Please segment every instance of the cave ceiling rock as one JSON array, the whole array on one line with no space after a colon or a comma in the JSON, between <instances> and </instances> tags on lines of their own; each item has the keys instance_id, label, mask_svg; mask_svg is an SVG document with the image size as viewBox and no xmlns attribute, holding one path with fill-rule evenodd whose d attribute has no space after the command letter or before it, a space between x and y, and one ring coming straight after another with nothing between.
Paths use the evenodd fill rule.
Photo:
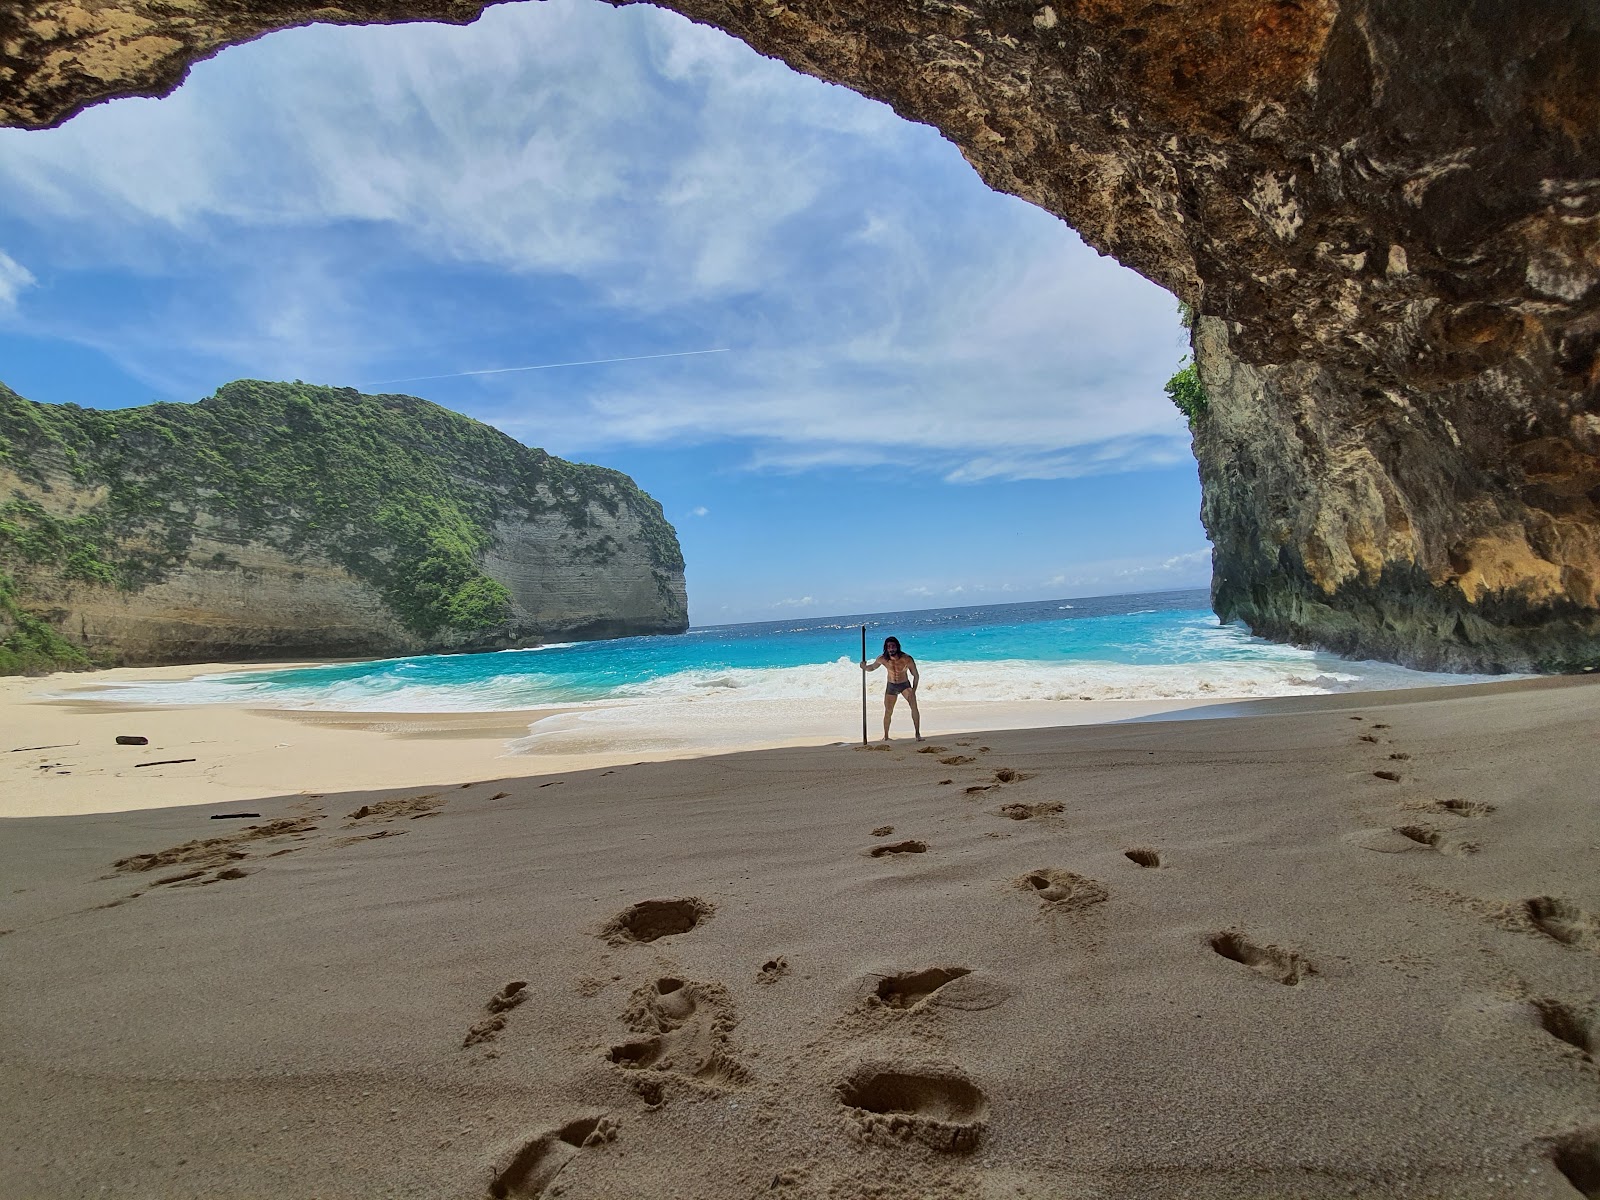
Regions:
<instances>
[{"instance_id":1,"label":"cave ceiling rock","mask_svg":"<svg viewBox=\"0 0 1600 1200\"><path fill-rule=\"evenodd\" d=\"M662 6L721 29L799 70L886 102L905 118L939 128L992 188L1025 198L1066 220L1091 245L1173 292L1196 311L1195 356L1212 404L1194 430L1218 611L1270 636L1425 665L1494 668L1600 664L1600 420L1600 7L1587 0L1349 0L966 0L672 0ZM351 0L324 8L293 0L14 0L0 16L0 122L46 128L103 99L171 92L193 62L274 29L310 23L470 22L484 6L465 0Z\"/></svg>"}]
</instances>

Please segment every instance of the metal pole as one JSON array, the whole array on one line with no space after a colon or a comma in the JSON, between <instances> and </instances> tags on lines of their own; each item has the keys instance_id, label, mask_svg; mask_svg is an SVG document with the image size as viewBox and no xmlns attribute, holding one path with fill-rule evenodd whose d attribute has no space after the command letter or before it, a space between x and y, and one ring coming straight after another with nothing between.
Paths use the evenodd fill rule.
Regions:
<instances>
[{"instance_id":1,"label":"metal pole","mask_svg":"<svg viewBox=\"0 0 1600 1200\"><path fill-rule=\"evenodd\" d=\"M866 671L862 670L861 690L862 700L862 743L864 747L868 744L867 715L867 692ZM866 628L864 624L861 628L861 661L864 665L866 661Z\"/></svg>"}]
</instances>

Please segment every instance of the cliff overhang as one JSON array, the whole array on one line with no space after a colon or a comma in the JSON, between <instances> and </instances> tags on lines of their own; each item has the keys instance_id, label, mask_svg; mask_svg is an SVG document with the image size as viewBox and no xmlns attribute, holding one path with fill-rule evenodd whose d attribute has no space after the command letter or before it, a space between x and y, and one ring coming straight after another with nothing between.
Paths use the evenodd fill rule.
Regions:
<instances>
[{"instance_id":1,"label":"cliff overhang","mask_svg":"<svg viewBox=\"0 0 1600 1200\"><path fill-rule=\"evenodd\" d=\"M907 118L937 126L993 188L1026 198L1066 220L1092 245L1169 289L1198 313L1194 353L1211 402L1194 429L1219 611L1271 636L1425 665L1485 669L1572 669L1600 664L1600 80L1600 9L1578 0L1440 5L1411 0L1216 0L1202 5L1105 0L1051 3L849 0L671 0L663 6L723 29L797 69L886 101ZM169 92L194 60L272 29L312 22L471 21L483 5L449 0L359 0L321 8L296 0L197 0L179 7L149 0L21 0L0 21L8 64L0 83L0 119L15 126L47 127L106 97Z\"/></svg>"}]
</instances>

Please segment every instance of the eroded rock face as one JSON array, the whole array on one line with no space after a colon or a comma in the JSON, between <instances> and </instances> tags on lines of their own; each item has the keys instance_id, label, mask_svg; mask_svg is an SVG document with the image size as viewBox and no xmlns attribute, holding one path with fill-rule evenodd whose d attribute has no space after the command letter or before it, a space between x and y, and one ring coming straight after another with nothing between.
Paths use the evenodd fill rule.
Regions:
<instances>
[{"instance_id":1,"label":"eroded rock face","mask_svg":"<svg viewBox=\"0 0 1600 1200\"><path fill-rule=\"evenodd\" d=\"M307 657L360 657L527 646L544 642L681 631L688 626L682 550L658 503L618 471L561 460L421 398L304 385L239 380L194 405L165 404L111 411L33 404L0 385L0 595L0 673L93 663L134 665ZM44 662L13 609L46 623L66 645Z\"/></svg>"},{"instance_id":2,"label":"eroded rock face","mask_svg":"<svg viewBox=\"0 0 1600 1200\"><path fill-rule=\"evenodd\" d=\"M1265 634L1432 667L1559 668L1600 663L1600 185L1600 10L1585 0L1472 0L1451 6L1414 0L1211 0L1203 5L1097 0L1050 4L930 0L676 0L665 6L719 27L801 70L878 98L949 136L992 187L1024 197L1064 218L1093 245L1169 289L1200 313L1195 357L1214 404L1196 430L1207 526L1215 544L1215 606ZM196 0L180 8L151 0L28 0L0 20L9 65L0 80L0 116L13 125L47 126L106 96L170 91L191 61L272 28L315 21L470 20L479 6L430 0L376 0L326 9L287 0Z\"/></svg>"}]
</instances>

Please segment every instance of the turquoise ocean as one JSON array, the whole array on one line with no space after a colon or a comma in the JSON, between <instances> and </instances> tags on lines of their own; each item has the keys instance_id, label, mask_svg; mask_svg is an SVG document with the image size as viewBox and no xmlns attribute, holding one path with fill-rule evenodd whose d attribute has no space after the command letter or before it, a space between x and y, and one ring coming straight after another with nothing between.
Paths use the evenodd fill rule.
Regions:
<instances>
[{"instance_id":1,"label":"turquoise ocean","mask_svg":"<svg viewBox=\"0 0 1600 1200\"><path fill-rule=\"evenodd\" d=\"M647 749L693 744L713 748L800 734L860 736L860 626L867 626L868 657L876 657L885 636L896 635L922 668L921 703L934 729L941 709L960 708L983 728L972 712L1010 701L1060 709L1062 723L1073 723L1073 702L1119 700L1170 701L1287 696L1469 682L1477 677L1428 674L1267 642L1214 617L1201 590L811 618L696 628L684 634L556 644L479 654L420 656L264 671L221 673L184 681L106 685L98 697L130 703L247 705L251 707L389 713L475 712L559 708L567 711L534 721L525 750L578 751L620 743ZM883 675L870 676L871 708L879 709Z\"/></svg>"}]
</instances>

